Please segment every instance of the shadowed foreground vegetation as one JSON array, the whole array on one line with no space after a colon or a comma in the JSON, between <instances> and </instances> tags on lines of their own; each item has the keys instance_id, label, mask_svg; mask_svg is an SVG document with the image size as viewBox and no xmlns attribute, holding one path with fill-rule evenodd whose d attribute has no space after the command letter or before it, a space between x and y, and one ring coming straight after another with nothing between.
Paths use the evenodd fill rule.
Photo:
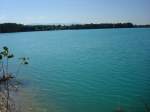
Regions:
<instances>
[{"instance_id":1,"label":"shadowed foreground vegetation","mask_svg":"<svg viewBox=\"0 0 150 112\"><path fill-rule=\"evenodd\" d=\"M134 25L131 23L118 23L112 24L114 23L109 23L93 24L80 24L64 25L27 25L12 23L2 23L4 24L0 24L0 33L4 33L17 32L22 32L37 31L42 31L57 30L67 30L82 29L100 29L115 28L130 28L145 27L145 28L150 27L150 25Z\"/></svg>"},{"instance_id":2,"label":"shadowed foreground vegetation","mask_svg":"<svg viewBox=\"0 0 150 112\"><path fill-rule=\"evenodd\" d=\"M11 73L9 70L9 60L13 58L14 58L14 56L10 51L8 47L4 46L2 50L0 52L0 112L20 112L16 107L15 102L14 104L13 99L10 94L15 90L17 89L16 82L14 80L16 77L17 73L15 74ZM20 58L19 61L20 61L19 66L28 64L28 58L22 57L24 58ZM19 69L21 68L19 67L18 67Z\"/></svg>"}]
</instances>

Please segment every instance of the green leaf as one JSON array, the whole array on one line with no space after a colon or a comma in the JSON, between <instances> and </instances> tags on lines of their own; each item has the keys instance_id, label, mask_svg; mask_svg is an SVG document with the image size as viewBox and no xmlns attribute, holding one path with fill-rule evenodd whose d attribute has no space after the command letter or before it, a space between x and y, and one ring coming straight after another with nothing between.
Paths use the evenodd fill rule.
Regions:
<instances>
[{"instance_id":1,"label":"green leaf","mask_svg":"<svg viewBox=\"0 0 150 112\"><path fill-rule=\"evenodd\" d=\"M12 54L8 55L8 58L13 58L14 56L15 55Z\"/></svg>"},{"instance_id":2,"label":"green leaf","mask_svg":"<svg viewBox=\"0 0 150 112\"><path fill-rule=\"evenodd\" d=\"M26 60L24 63L25 65L29 64Z\"/></svg>"},{"instance_id":3,"label":"green leaf","mask_svg":"<svg viewBox=\"0 0 150 112\"><path fill-rule=\"evenodd\" d=\"M6 51L8 51L8 47L6 46L5 46L2 48Z\"/></svg>"},{"instance_id":4,"label":"green leaf","mask_svg":"<svg viewBox=\"0 0 150 112\"><path fill-rule=\"evenodd\" d=\"M0 54L0 60L2 60L2 54Z\"/></svg>"},{"instance_id":5,"label":"green leaf","mask_svg":"<svg viewBox=\"0 0 150 112\"><path fill-rule=\"evenodd\" d=\"M0 53L4 56L7 56L8 54L8 52L6 51L4 51Z\"/></svg>"}]
</instances>

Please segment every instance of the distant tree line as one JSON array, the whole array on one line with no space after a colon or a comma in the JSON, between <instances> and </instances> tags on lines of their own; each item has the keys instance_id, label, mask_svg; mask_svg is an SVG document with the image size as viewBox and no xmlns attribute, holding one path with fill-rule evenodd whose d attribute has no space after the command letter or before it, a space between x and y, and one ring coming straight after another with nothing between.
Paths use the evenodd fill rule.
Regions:
<instances>
[{"instance_id":1,"label":"distant tree line","mask_svg":"<svg viewBox=\"0 0 150 112\"><path fill-rule=\"evenodd\" d=\"M0 24L0 33L18 32L22 32L35 31L42 31L57 30L66 30L81 29L99 29L114 28L128 28L143 27L150 27L150 25L134 25L131 23L114 23L116 24L110 23L94 24L93 23L89 24L80 24L64 25L27 25L12 23L2 23L4 24Z\"/></svg>"}]
</instances>

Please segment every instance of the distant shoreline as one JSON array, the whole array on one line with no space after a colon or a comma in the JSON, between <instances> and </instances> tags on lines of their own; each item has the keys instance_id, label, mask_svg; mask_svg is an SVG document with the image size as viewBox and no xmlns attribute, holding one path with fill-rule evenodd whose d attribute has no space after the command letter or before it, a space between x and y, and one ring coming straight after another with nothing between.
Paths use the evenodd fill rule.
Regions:
<instances>
[{"instance_id":1,"label":"distant shoreline","mask_svg":"<svg viewBox=\"0 0 150 112\"><path fill-rule=\"evenodd\" d=\"M41 31L48 31L63 30L74 30L89 29L107 29L122 28L150 28L150 25L135 25L131 23L108 23L92 24L94 23L88 24L80 24L64 25L26 25L14 23L3 23L1 24L0 25L0 33L6 33L21 32L26 32Z\"/></svg>"}]
</instances>

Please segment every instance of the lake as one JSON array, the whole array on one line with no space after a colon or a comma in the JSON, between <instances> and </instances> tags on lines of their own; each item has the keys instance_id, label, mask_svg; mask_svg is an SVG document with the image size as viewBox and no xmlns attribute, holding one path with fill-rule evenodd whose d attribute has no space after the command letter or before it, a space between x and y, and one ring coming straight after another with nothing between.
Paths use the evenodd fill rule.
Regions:
<instances>
[{"instance_id":1,"label":"lake","mask_svg":"<svg viewBox=\"0 0 150 112\"><path fill-rule=\"evenodd\" d=\"M20 88L21 93L24 97L23 108L30 108L30 112L114 112L118 107L122 107L127 112L145 112L143 102L150 104L150 29L140 28L133 29L109 29L87 30L46 31L40 32L9 33L4 34L0 34L0 48L7 45L15 55L14 63L11 59L9 69L13 72L15 72L17 68L16 64L19 57L25 56L30 58L30 62L28 66L23 66L20 72L17 76L17 79L23 82L23 87Z\"/></svg>"}]
</instances>

